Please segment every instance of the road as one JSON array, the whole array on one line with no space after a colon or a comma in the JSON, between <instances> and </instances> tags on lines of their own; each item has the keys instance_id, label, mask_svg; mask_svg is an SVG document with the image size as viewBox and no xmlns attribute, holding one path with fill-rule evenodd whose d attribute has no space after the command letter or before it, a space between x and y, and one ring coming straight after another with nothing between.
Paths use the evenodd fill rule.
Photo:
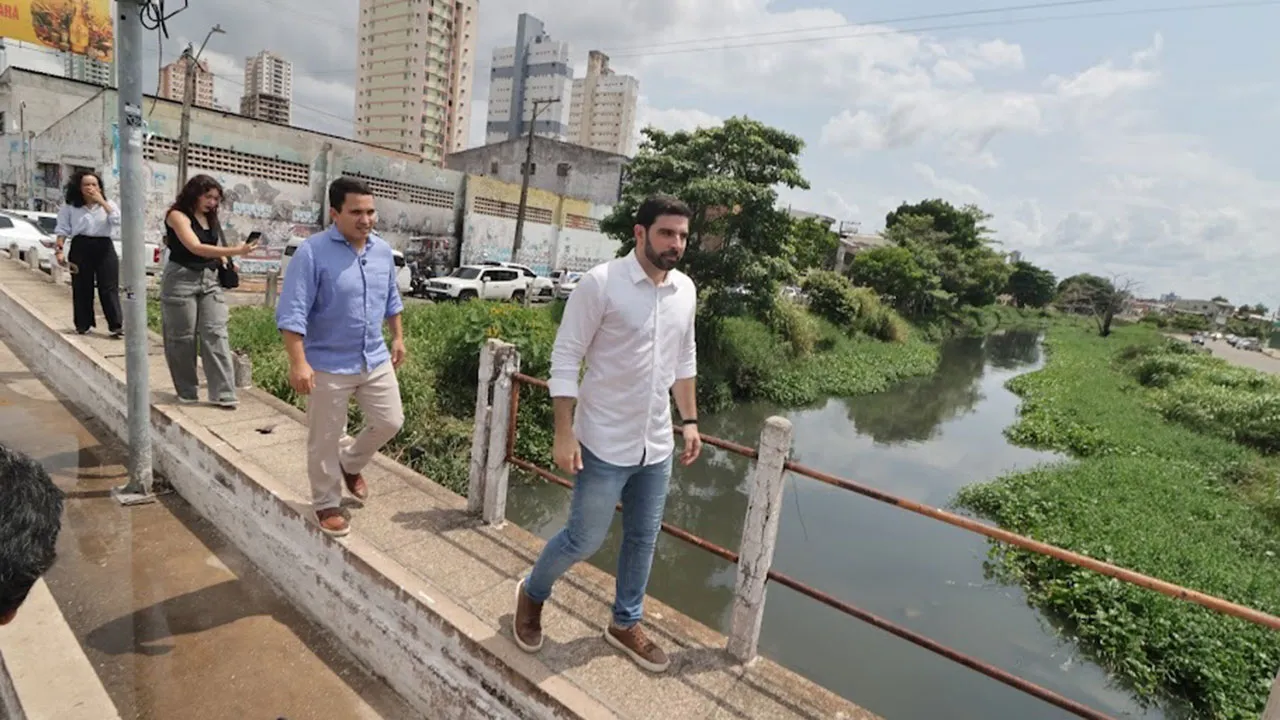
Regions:
<instances>
[{"instance_id":1,"label":"road","mask_svg":"<svg viewBox=\"0 0 1280 720\"><path fill-rule=\"evenodd\" d=\"M1280 360L1263 352L1248 351L1236 349L1224 341L1209 340L1205 345L1213 354L1233 364L1275 374L1280 374ZM1189 336L1178 335L1177 339L1189 341Z\"/></svg>"}]
</instances>

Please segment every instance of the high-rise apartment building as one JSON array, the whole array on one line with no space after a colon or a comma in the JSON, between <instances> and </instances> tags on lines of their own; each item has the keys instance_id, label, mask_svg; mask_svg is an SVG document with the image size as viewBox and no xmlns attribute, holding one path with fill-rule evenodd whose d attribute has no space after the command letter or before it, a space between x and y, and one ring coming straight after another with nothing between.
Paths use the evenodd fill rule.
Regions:
<instances>
[{"instance_id":1,"label":"high-rise apartment building","mask_svg":"<svg viewBox=\"0 0 1280 720\"><path fill-rule=\"evenodd\" d=\"M160 97L176 101L183 101L185 93L186 65L185 59L181 57L161 69L158 93ZM196 68L194 105L207 108L214 108L214 77L206 61L196 61Z\"/></svg>"},{"instance_id":2,"label":"high-rise apartment building","mask_svg":"<svg viewBox=\"0 0 1280 720\"><path fill-rule=\"evenodd\" d=\"M477 28L477 0L360 0L359 52L355 122L357 140L418 155L430 163L443 164L444 156L467 147Z\"/></svg>"},{"instance_id":3,"label":"high-rise apartment building","mask_svg":"<svg viewBox=\"0 0 1280 720\"><path fill-rule=\"evenodd\" d=\"M240 114L258 119L281 124L291 124L292 65L276 54L264 50L257 55L246 59L244 91L240 104Z\"/></svg>"},{"instance_id":4,"label":"high-rise apartment building","mask_svg":"<svg viewBox=\"0 0 1280 720\"><path fill-rule=\"evenodd\" d=\"M106 62L94 59L87 56L64 51L60 52L64 74L67 78L109 87L116 87L115 62Z\"/></svg>"},{"instance_id":5,"label":"high-rise apartment building","mask_svg":"<svg viewBox=\"0 0 1280 720\"><path fill-rule=\"evenodd\" d=\"M531 15L521 14L518 19L516 45L494 49L492 59L486 138L486 144L501 142L525 135L533 119L535 101L540 101L534 131L535 135L562 140L566 137L572 93L572 72L569 43L552 41L546 33L542 22ZM551 105L544 103L549 100L555 100Z\"/></svg>"},{"instance_id":6,"label":"high-rise apartment building","mask_svg":"<svg viewBox=\"0 0 1280 720\"><path fill-rule=\"evenodd\" d=\"M638 82L634 77L616 74L610 69L608 56L598 51L590 51L586 77L573 80L572 101L567 140L574 144L623 155L631 155L639 92Z\"/></svg>"}]
</instances>

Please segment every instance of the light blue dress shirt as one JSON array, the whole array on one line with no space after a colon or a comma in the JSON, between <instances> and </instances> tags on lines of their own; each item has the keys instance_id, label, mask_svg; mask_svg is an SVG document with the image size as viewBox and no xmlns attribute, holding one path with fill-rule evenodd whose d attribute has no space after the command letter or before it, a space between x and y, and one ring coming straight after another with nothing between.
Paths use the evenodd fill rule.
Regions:
<instances>
[{"instance_id":1,"label":"light blue dress shirt","mask_svg":"<svg viewBox=\"0 0 1280 720\"><path fill-rule=\"evenodd\" d=\"M383 336L382 325L386 319L401 314L404 308L396 280L396 269L392 248L381 238L371 234L363 251L359 254L332 224L328 229L310 237L300 245L288 265L276 315L278 329L303 335L307 361L315 371L343 375L356 375L372 371L390 360L390 352Z\"/></svg>"}]
</instances>

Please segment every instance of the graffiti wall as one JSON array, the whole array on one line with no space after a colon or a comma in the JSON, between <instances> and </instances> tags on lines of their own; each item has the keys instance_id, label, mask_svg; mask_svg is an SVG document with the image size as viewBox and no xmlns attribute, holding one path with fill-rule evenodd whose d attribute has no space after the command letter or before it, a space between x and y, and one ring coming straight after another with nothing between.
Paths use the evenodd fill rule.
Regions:
<instances>
[{"instance_id":1,"label":"graffiti wall","mask_svg":"<svg viewBox=\"0 0 1280 720\"><path fill-rule=\"evenodd\" d=\"M565 199L548 191L531 188L528 194L520 250L516 257L512 256L520 199L520 186L499 181L489 177L471 175L467 177L466 198L460 258L462 264L490 261L513 261L527 265L537 273L546 274L556 269L557 244L561 229L558 222Z\"/></svg>"},{"instance_id":2,"label":"graffiti wall","mask_svg":"<svg viewBox=\"0 0 1280 720\"><path fill-rule=\"evenodd\" d=\"M612 206L598 205L575 199L565 198L562 204L559 221L560 227L556 243L554 269L584 271L616 257L622 244L600 232L600 223L612 210Z\"/></svg>"}]
</instances>

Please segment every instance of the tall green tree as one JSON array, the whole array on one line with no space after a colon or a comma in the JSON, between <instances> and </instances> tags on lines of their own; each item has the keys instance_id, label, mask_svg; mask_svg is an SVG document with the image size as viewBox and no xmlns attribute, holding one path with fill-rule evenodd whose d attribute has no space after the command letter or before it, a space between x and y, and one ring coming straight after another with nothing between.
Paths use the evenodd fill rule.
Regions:
<instances>
[{"instance_id":1,"label":"tall green tree","mask_svg":"<svg viewBox=\"0 0 1280 720\"><path fill-rule=\"evenodd\" d=\"M904 246L887 246L862 251L855 255L849 269L849 276L854 284L871 288L900 313L908 317L917 318L932 314L938 307L949 302L950 296L941 290L941 279L936 272L936 268L925 266L914 252Z\"/></svg>"},{"instance_id":2,"label":"tall green tree","mask_svg":"<svg viewBox=\"0 0 1280 720\"><path fill-rule=\"evenodd\" d=\"M790 260L797 271L802 272L813 269L830 269L834 266L839 244L839 236L826 223L814 218L806 218L792 221L791 236L792 255Z\"/></svg>"},{"instance_id":3,"label":"tall green tree","mask_svg":"<svg viewBox=\"0 0 1280 720\"><path fill-rule=\"evenodd\" d=\"M748 306L745 310L762 313L774 307L780 284L792 281L796 274L791 262L791 218L777 207L777 187L808 189L809 185L799 171L799 156L804 144L799 137L745 117L733 117L717 127L669 133L652 127L644 128L642 145L629 167L629 176L619 202L602 224L602 231L622 242L621 255L634 249L634 215L641 200L654 193L669 193L685 201L693 210L688 247L682 267L700 287L713 292L740 285L748 292L739 294L718 293L718 297L737 297Z\"/></svg>"},{"instance_id":4,"label":"tall green tree","mask_svg":"<svg viewBox=\"0 0 1280 720\"><path fill-rule=\"evenodd\" d=\"M943 295L933 292L933 301L920 305L940 310L962 306L982 306L994 303L1007 284L1010 270L1002 255L991 248L990 232L983 223L991 217L975 205L958 208L938 198L914 204L904 204L887 215L885 237L894 244L907 249L923 269L938 276Z\"/></svg>"},{"instance_id":5,"label":"tall green tree","mask_svg":"<svg viewBox=\"0 0 1280 720\"><path fill-rule=\"evenodd\" d=\"M1020 307L1041 308L1052 302L1057 292L1057 280L1053 273L1026 261L1017 261L1013 266L1005 291L1013 297L1016 304Z\"/></svg>"},{"instance_id":6,"label":"tall green tree","mask_svg":"<svg viewBox=\"0 0 1280 720\"><path fill-rule=\"evenodd\" d=\"M1095 322L1099 335L1103 337L1109 336L1115 316L1121 313L1131 297L1136 285L1133 281L1120 279L1109 279L1088 273L1071 276L1065 279L1059 284L1056 302L1063 310L1091 317Z\"/></svg>"}]
</instances>

